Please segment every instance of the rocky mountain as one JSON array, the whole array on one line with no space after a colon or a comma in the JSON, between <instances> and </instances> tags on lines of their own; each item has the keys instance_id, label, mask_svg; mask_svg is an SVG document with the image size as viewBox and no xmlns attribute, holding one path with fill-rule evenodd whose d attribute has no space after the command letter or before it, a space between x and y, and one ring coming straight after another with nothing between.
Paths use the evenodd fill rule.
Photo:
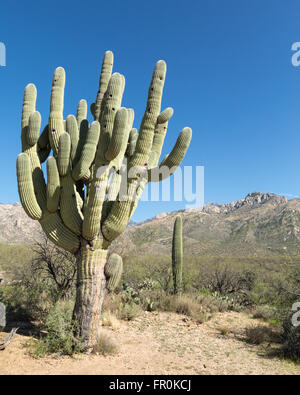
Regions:
<instances>
[{"instance_id":1,"label":"rocky mountain","mask_svg":"<svg viewBox=\"0 0 300 395\"><path fill-rule=\"evenodd\" d=\"M300 199L288 200L284 197L269 193L254 192L249 194L244 198L229 204L209 203L200 210L191 209L168 213L164 213L148 221L128 229L115 243L116 250L123 254L171 254L172 230L176 215L181 214L183 221L184 254L195 255L199 254L209 256L252 256L291 255L300 254Z\"/></svg>"},{"instance_id":2,"label":"rocky mountain","mask_svg":"<svg viewBox=\"0 0 300 395\"><path fill-rule=\"evenodd\" d=\"M284 197L271 193L252 192L244 198L228 204L209 203L201 209L191 209L159 214L155 217L140 223L131 222L126 231L114 243L114 248L123 255L132 254L170 254L173 224L176 216L180 214L183 220L183 230L185 254L194 255L199 254L209 256L255 256L278 255L291 255L300 254L300 199L288 200ZM0 242L14 244L30 244L35 239L39 237L41 231L38 223L29 219L24 212L20 203L10 205L0 204Z\"/></svg>"},{"instance_id":3,"label":"rocky mountain","mask_svg":"<svg viewBox=\"0 0 300 395\"><path fill-rule=\"evenodd\" d=\"M31 244L35 239L39 237L41 230L39 223L30 219L26 214L23 209L20 203L13 204L0 204L0 243L19 244Z\"/></svg>"}]
</instances>

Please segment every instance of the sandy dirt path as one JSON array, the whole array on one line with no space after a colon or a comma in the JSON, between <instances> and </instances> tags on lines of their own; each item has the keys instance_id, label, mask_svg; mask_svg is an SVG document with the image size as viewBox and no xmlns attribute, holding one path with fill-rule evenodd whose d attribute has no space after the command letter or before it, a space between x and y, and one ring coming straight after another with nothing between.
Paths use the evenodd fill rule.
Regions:
<instances>
[{"instance_id":1,"label":"sandy dirt path","mask_svg":"<svg viewBox=\"0 0 300 395\"><path fill-rule=\"evenodd\" d=\"M33 342L32 338L18 335L5 351L0 351L0 374L100 374L104 375L117 374L197 374L285 374L294 375L300 373L300 366L275 358L268 358L266 350L261 347L249 345L243 341L243 334L246 326L259 323L243 314L231 312L219 314L209 321L200 325L181 315L170 313L146 313L131 322L122 322L120 328L114 331L107 328L102 329L118 342L119 346L118 353L114 356L86 355L80 355L73 357L62 356L41 358L36 359L30 355L28 343ZM219 328L228 328L228 333L222 335ZM4 338L7 334L0 333L0 339Z\"/></svg>"}]
</instances>

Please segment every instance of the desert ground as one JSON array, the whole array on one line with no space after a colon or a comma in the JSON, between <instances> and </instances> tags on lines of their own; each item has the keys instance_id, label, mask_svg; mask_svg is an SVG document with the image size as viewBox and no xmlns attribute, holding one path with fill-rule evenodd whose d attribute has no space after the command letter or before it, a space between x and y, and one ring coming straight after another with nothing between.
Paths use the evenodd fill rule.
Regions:
<instances>
[{"instance_id":1,"label":"desert ground","mask_svg":"<svg viewBox=\"0 0 300 395\"><path fill-rule=\"evenodd\" d=\"M45 374L49 375L66 374L100 374L104 375L123 374L128 375L163 374L172 375L176 374L211 375L215 374L224 375L234 374L261 375L296 375L300 374L300 365L269 355L274 345L270 344L265 344L258 346L248 344L245 340L245 328L251 325L265 325L243 313L232 312L217 314L210 320L202 324L197 324L189 318L179 314L159 312L144 312L141 316L130 322L121 321L118 328L103 327L103 331L116 341L119 349L115 355L104 356L100 355L52 356L37 358L32 356L32 344L36 341L33 337L17 334L8 348L0 352L0 374ZM1 332L0 341L8 334Z\"/></svg>"}]
</instances>

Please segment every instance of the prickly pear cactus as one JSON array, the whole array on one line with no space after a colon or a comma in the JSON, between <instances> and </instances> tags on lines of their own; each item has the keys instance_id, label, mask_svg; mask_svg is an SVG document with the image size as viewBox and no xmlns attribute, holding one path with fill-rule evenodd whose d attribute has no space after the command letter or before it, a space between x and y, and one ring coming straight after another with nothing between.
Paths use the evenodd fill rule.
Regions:
<instances>
[{"instance_id":1,"label":"prickly pear cactus","mask_svg":"<svg viewBox=\"0 0 300 395\"><path fill-rule=\"evenodd\" d=\"M133 128L134 116L133 109L122 107L122 98L125 86L125 77L117 72L112 74L113 62L113 54L109 50L104 56L96 99L90 107L95 121L90 124L87 119L87 104L84 99L79 102L76 115L69 115L64 120L63 109L64 104L65 70L60 67L55 70L52 83L49 116L47 124L40 135L41 115L36 110L37 89L32 83L26 86L24 95L21 128L22 151L17 160L17 174L20 199L26 213L33 219L39 221L48 238L57 245L74 254L77 258L77 293L74 315L78 323L79 334L83 339L87 349L93 347L99 336L101 309L107 281L104 270L108 249L112 241L123 232L134 212L147 182L160 180L171 175L180 164L191 141L191 128L183 128L173 149L159 164L159 160L169 121L173 113L171 107L161 112L161 102L166 73L166 63L160 60L155 66L148 93L146 108L139 130ZM47 183L44 177L41 164L46 161ZM169 170L169 174L162 172L163 168Z\"/></svg>"}]
</instances>

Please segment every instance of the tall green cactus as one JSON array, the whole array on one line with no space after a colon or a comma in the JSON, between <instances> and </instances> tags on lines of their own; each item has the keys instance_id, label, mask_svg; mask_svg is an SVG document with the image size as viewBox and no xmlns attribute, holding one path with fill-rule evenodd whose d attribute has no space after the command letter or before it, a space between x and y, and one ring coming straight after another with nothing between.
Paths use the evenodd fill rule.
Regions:
<instances>
[{"instance_id":1,"label":"tall green cactus","mask_svg":"<svg viewBox=\"0 0 300 395\"><path fill-rule=\"evenodd\" d=\"M146 109L139 131L133 127L134 110L121 107L122 98L126 79L119 73L112 74L113 62L113 54L109 50L104 56L96 101L90 106L94 121L90 125L87 119L87 104L84 99L79 102L76 116L70 115L64 120L63 112L65 79L65 70L60 67L55 70L52 83L49 120L39 137L42 116L36 111L37 90L33 84L26 85L24 96L21 129L22 151L17 160L17 174L20 199L25 211L31 218L39 221L48 238L57 245L74 254L77 259L77 291L74 315L78 324L78 334L83 340L88 351L97 343L99 335L101 311L107 280L104 269L110 243L123 232L134 212L146 184L152 179L147 177L151 169L160 171L162 165L170 169L170 174L180 165L191 140L191 128L183 128L171 153L158 164L169 120L174 112L170 108L161 112L161 101L167 66L163 60L156 64L149 89ZM41 165L47 159L47 184L44 177ZM124 160L129 162L124 174ZM126 187L122 189L124 177L125 173ZM54 155L49 157L51 150Z\"/></svg>"},{"instance_id":2,"label":"tall green cactus","mask_svg":"<svg viewBox=\"0 0 300 395\"><path fill-rule=\"evenodd\" d=\"M173 278L174 294L180 296L182 292L182 260L183 256L182 237L182 218L179 216L177 216L174 225L172 245L172 266Z\"/></svg>"}]
</instances>

